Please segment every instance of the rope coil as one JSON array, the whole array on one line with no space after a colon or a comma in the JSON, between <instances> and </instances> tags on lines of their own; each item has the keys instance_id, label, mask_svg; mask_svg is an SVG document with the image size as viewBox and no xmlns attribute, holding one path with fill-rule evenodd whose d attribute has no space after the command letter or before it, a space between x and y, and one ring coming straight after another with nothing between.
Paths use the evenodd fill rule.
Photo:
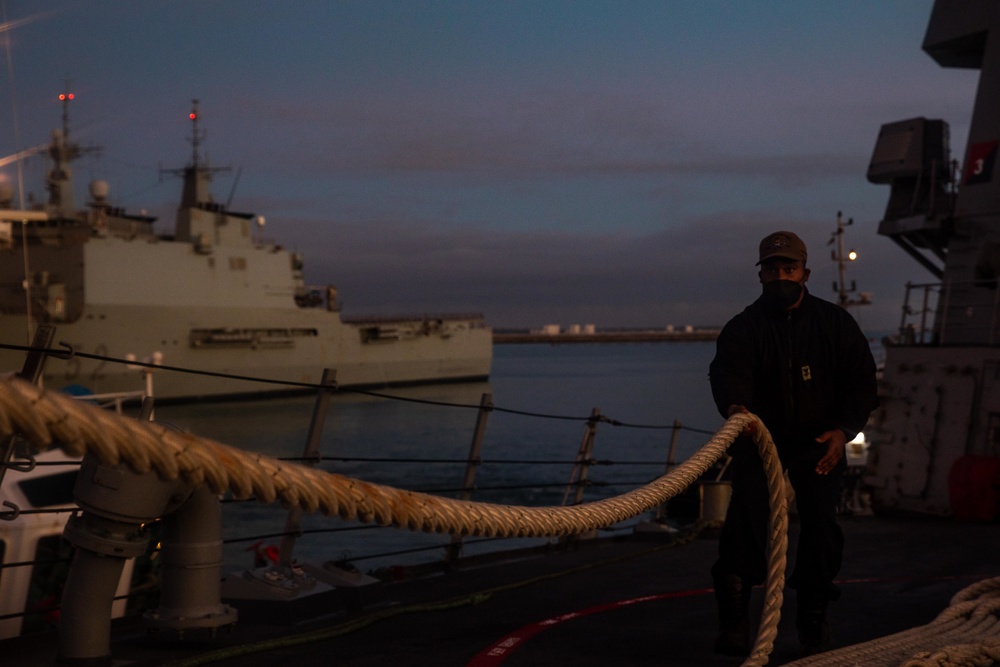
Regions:
<instances>
[{"instance_id":1,"label":"rope coil","mask_svg":"<svg viewBox=\"0 0 1000 667\"><path fill-rule=\"evenodd\" d=\"M950 605L928 624L864 643L834 650L791 663L788 667L830 667L846 665L898 665L902 667L983 667L1000 663L1000 578L991 578L973 584L958 592L952 599Z\"/></svg>"}]
</instances>

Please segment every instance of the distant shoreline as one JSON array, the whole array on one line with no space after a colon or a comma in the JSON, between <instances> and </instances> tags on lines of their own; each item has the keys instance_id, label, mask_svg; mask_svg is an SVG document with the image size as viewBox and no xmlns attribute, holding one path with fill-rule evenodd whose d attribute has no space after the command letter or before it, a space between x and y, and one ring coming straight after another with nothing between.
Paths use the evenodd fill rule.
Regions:
<instances>
[{"instance_id":1,"label":"distant shoreline","mask_svg":"<svg viewBox=\"0 0 1000 667\"><path fill-rule=\"evenodd\" d=\"M719 329L700 329L691 331L644 330L626 331L601 331L585 333L499 332L493 332L493 344L517 344L540 343L556 344L637 342L708 342L716 340L719 334Z\"/></svg>"}]
</instances>

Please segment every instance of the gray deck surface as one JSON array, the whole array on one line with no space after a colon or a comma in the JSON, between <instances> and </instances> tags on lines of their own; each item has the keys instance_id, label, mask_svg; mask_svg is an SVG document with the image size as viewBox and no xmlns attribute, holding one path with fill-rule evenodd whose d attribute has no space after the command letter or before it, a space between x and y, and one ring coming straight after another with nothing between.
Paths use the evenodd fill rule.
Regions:
<instances>
[{"instance_id":1,"label":"gray deck surface","mask_svg":"<svg viewBox=\"0 0 1000 667\"><path fill-rule=\"evenodd\" d=\"M235 630L213 639L150 637L132 622L117 626L112 648L115 665L207 664L234 667L281 665L393 666L456 665L520 667L562 665L739 665L740 659L715 656L711 650L717 624L709 570L717 548L716 536L709 532L686 544L672 545L663 538L604 539L534 557L479 567L465 567L432 577L362 589L360 610L345 611L342 605L326 600L325 618L292 624L292 609L243 610ZM842 599L830 608L835 646L859 643L927 623L946 607L952 595L977 580L1000 575L1000 524L961 524L935 519L865 517L843 517L847 546L841 578ZM0 642L0 664L13 667L55 664L55 636ZM794 593L789 593L770 665L781 665L800 657L794 626ZM502 655L490 657L488 652L502 643L508 646ZM755 590L755 613L759 615L763 594ZM294 636L302 643L283 643Z\"/></svg>"}]
</instances>

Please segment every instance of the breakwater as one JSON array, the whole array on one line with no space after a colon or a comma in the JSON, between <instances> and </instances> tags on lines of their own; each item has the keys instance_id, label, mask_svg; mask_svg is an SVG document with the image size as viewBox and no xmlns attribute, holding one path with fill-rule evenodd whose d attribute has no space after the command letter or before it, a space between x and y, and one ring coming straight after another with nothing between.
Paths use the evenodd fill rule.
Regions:
<instances>
[{"instance_id":1,"label":"breakwater","mask_svg":"<svg viewBox=\"0 0 1000 667\"><path fill-rule=\"evenodd\" d=\"M555 344L645 342L678 342L713 341L718 337L720 329L715 328L678 331L661 330L619 330L609 331L547 333L543 332L493 331L493 344L510 344L543 343Z\"/></svg>"}]
</instances>

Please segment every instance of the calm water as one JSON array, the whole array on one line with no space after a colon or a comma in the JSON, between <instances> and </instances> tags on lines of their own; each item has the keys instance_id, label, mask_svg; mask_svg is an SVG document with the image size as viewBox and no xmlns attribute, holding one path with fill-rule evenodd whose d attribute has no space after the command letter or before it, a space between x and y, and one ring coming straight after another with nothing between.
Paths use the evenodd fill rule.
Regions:
<instances>
[{"instance_id":1,"label":"calm water","mask_svg":"<svg viewBox=\"0 0 1000 667\"><path fill-rule=\"evenodd\" d=\"M676 418L686 427L714 432L723 421L713 409L706 371L714 351L713 343L651 343L645 344L497 345L490 382L402 389L383 392L408 398L477 406L483 393L491 393L495 407L575 419L552 419L499 412L489 414L474 500L532 505L560 505L585 428L585 420L596 407L605 417L629 424L669 427ZM477 410L345 394L334 397L324 430L320 454L327 457L417 459L422 462L325 461L324 469L371 481L414 490L445 490L461 488L465 464L429 462L434 459L463 459L468 456ZM315 399L310 397L249 402L158 407L157 419L231 445L276 456L301 456ZM373 554L448 543L449 537L391 529L337 530L356 526L336 518L309 516L303 519L303 529L339 531L306 535L296 543L295 556L301 560L358 559L354 564L363 569L441 559L442 550L369 558ZM594 458L615 461L617 465L592 468L589 478L615 485L587 490L585 500L620 494L662 474L671 437L670 428L632 428L601 423L597 429ZM250 502L224 505L224 538L228 540L283 531L286 513L279 507ZM225 546L225 572L253 566L246 541ZM677 460L682 460L709 439L705 434L683 429L678 440ZM512 540L467 546L466 553L512 546ZM271 537L263 542L277 545L281 538ZM489 490L499 486L528 488Z\"/></svg>"}]
</instances>

